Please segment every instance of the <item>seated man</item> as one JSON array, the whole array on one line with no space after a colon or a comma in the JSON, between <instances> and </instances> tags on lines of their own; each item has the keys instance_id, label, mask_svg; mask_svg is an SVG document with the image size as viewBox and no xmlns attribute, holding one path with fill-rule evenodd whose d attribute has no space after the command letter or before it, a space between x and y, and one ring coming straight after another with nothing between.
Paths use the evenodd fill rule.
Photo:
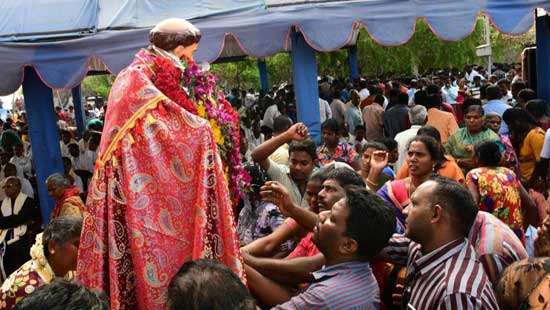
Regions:
<instances>
[{"instance_id":1,"label":"seated man","mask_svg":"<svg viewBox=\"0 0 550 310\"><path fill-rule=\"evenodd\" d=\"M289 299L293 289L302 283L313 281L310 273L321 268L325 259L313 242L311 232L319 220L318 214L299 207L291 200L288 191L278 182L268 182L262 189L262 196L267 198L276 204L284 214L290 216L304 229L310 232L300 242L294 251L284 259L262 258L252 256L243 249L243 258L249 286L253 294L267 305L273 305L281 303ZM328 172L318 195L319 211L330 210L334 204L345 196L344 186L354 185L364 187L366 186L359 175L349 168L337 168Z\"/></svg>"},{"instance_id":2,"label":"seated man","mask_svg":"<svg viewBox=\"0 0 550 310\"><path fill-rule=\"evenodd\" d=\"M295 296L287 302L273 309L380 309L379 290L369 262L387 243L395 229L396 221L393 211L376 195L367 191L364 187L350 186L345 189L345 197L338 201L330 211L322 212L314 230L313 241L318 246L325 258L325 264L322 269L312 273L314 281L305 291Z\"/></svg>"},{"instance_id":3,"label":"seated man","mask_svg":"<svg viewBox=\"0 0 550 310\"><path fill-rule=\"evenodd\" d=\"M20 176L17 166L11 163L7 163L4 167L4 178L13 177L11 176L16 177L19 179L21 186L21 192L31 198L34 198L34 191L32 186L29 180L25 178ZM2 192L0 194L3 198L6 194Z\"/></svg>"},{"instance_id":4,"label":"seated man","mask_svg":"<svg viewBox=\"0 0 550 310\"><path fill-rule=\"evenodd\" d=\"M0 242L1 254L0 258L1 266L1 276L3 280L29 259L30 240L30 230L28 227L32 221L39 218L39 211L35 204L34 200L21 192L21 183L19 178L15 176L10 176L1 184L6 196L2 201L0 211Z\"/></svg>"},{"instance_id":5,"label":"seated man","mask_svg":"<svg viewBox=\"0 0 550 310\"><path fill-rule=\"evenodd\" d=\"M459 309L498 309L494 292L490 280L476 256L474 248L466 238L476 218L478 211L476 204L467 189L451 179L436 176L420 185L411 196L411 204L402 212L406 217L406 226L405 235L396 234L390 239L389 246L383 251L382 256L396 263L407 266L407 273L401 303L404 309L438 309L442 308Z\"/></svg>"},{"instance_id":6,"label":"seated man","mask_svg":"<svg viewBox=\"0 0 550 310\"><path fill-rule=\"evenodd\" d=\"M72 182L62 174L56 173L49 176L46 180L46 185L48 190L48 194L55 200L55 206L51 213L51 219L63 216L75 216L82 217L85 209L85 206L80 196L79 197L80 191L76 186L72 185Z\"/></svg>"},{"instance_id":7,"label":"seated man","mask_svg":"<svg viewBox=\"0 0 550 310\"><path fill-rule=\"evenodd\" d=\"M168 288L168 310L185 309L198 309L221 310L229 309L252 310L256 309L254 300L246 288L237 275L224 265L215 261L205 259L201 259L196 261L189 261L183 264L179 271L173 277Z\"/></svg>"}]
</instances>

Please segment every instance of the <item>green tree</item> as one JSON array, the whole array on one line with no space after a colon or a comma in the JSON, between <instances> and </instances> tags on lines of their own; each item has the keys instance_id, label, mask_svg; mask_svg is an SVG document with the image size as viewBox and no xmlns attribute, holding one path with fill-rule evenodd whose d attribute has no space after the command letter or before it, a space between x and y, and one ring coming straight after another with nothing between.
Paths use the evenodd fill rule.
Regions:
<instances>
[{"instance_id":1,"label":"green tree","mask_svg":"<svg viewBox=\"0 0 550 310\"><path fill-rule=\"evenodd\" d=\"M107 100L113 82L114 80L114 76L105 74L106 75L99 75L87 76L82 82L82 94L84 97L93 96L100 96Z\"/></svg>"}]
</instances>

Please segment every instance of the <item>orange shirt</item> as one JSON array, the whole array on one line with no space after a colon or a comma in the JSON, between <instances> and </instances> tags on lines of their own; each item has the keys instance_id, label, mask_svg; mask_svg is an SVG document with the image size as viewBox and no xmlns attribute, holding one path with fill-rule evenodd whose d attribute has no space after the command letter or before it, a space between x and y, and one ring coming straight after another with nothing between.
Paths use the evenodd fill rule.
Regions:
<instances>
[{"instance_id":1,"label":"orange shirt","mask_svg":"<svg viewBox=\"0 0 550 310\"><path fill-rule=\"evenodd\" d=\"M443 164L443 167L440 168L438 172L439 175L450 178L464 185L465 178L463 173L461 169L457 164L455 160L450 156L447 155L445 156L448 161ZM409 176L409 168L406 160L398 171L395 179L403 179Z\"/></svg>"},{"instance_id":2,"label":"orange shirt","mask_svg":"<svg viewBox=\"0 0 550 310\"><path fill-rule=\"evenodd\" d=\"M427 124L436 128L439 132L441 136L441 141L444 146L447 142L448 138L453 134L459 129L455 116L451 113L440 110L436 108L432 108L428 110L428 119Z\"/></svg>"}]
</instances>

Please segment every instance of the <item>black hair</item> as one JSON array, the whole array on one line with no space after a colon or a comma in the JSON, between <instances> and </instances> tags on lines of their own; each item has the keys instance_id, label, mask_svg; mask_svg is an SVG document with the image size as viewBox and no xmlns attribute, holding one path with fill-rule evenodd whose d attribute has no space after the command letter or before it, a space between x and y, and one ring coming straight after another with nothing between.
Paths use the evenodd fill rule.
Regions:
<instances>
[{"instance_id":1,"label":"black hair","mask_svg":"<svg viewBox=\"0 0 550 310\"><path fill-rule=\"evenodd\" d=\"M321 182L319 183L323 183L326 180L328 172L330 172L326 169L322 168L323 169L320 169L311 174L308 179L308 182L311 181L315 180ZM329 166L332 167L332 166L333 165Z\"/></svg>"},{"instance_id":2,"label":"black hair","mask_svg":"<svg viewBox=\"0 0 550 310\"><path fill-rule=\"evenodd\" d=\"M269 180L269 179L266 172L256 163L253 164L245 165L245 169L251 178L250 184L250 188L252 192L257 193L259 193L260 188L265 184L265 182Z\"/></svg>"},{"instance_id":3,"label":"black hair","mask_svg":"<svg viewBox=\"0 0 550 310\"><path fill-rule=\"evenodd\" d=\"M280 115L273 120L273 132L278 133L284 132L292 126L292 120L288 117L284 115Z\"/></svg>"},{"instance_id":4,"label":"black hair","mask_svg":"<svg viewBox=\"0 0 550 310\"><path fill-rule=\"evenodd\" d=\"M201 38L201 32L185 33L172 33L160 32L154 31L149 33L149 41L154 45L166 51L171 51L180 45L185 46L189 46L199 42Z\"/></svg>"},{"instance_id":5,"label":"black hair","mask_svg":"<svg viewBox=\"0 0 550 310\"><path fill-rule=\"evenodd\" d=\"M385 145L388 151L390 151L397 150L398 146L398 142L393 139L386 137L378 139L377 139L374 141L382 144Z\"/></svg>"},{"instance_id":6,"label":"black hair","mask_svg":"<svg viewBox=\"0 0 550 310\"><path fill-rule=\"evenodd\" d=\"M433 84L427 85L425 89L428 96L431 95L435 95L439 94L441 90L440 89L437 85Z\"/></svg>"},{"instance_id":7,"label":"black hair","mask_svg":"<svg viewBox=\"0 0 550 310\"><path fill-rule=\"evenodd\" d=\"M537 125L537 123L535 119L525 110L521 108L510 108L512 109L508 109L503 113L502 118L505 123L506 123L509 127L512 122L513 121L517 122L521 124Z\"/></svg>"},{"instance_id":8,"label":"black hair","mask_svg":"<svg viewBox=\"0 0 550 310\"><path fill-rule=\"evenodd\" d=\"M346 223L346 235L350 237L356 241L358 246L358 256L365 260L370 260L376 256L387 244L395 229L396 223L396 219L393 211L386 205L382 199L375 194L370 192L363 186L349 186L345 188L346 192L346 204L349 211Z\"/></svg>"},{"instance_id":9,"label":"black hair","mask_svg":"<svg viewBox=\"0 0 550 310\"><path fill-rule=\"evenodd\" d=\"M429 94L428 96L427 94L425 101L425 105L427 109L434 108L438 108L440 107L442 103L442 99L439 95L435 94Z\"/></svg>"},{"instance_id":10,"label":"black hair","mask_svg":"<svg viewBox=\"0 0 550 310\"><path fill-rule=\"evenodd\" d=\"M475 155L477 158L480 166L491 167L495 167L500 166L501 157L501 153L498 144L494 141L484 141L475 145Z\"/></svg>"},{"instance_id":11,"label":"black hair","mask_svg":"<svg viewBox=\"0 0 550 310\"><path fill-rule=\"evenodd\" d=\"M440 143L430 136L424 135L417 135L411 139L407 146L407 151L413 142L420 142L424 144L430 154L431 159L436 162L433 170L438 171L447 160L445 157L445 154L443 148Z\"/></svg>"},{"instance_id":12,"label":"black hair","mask_svg":"<svg viewBox=\"0 0 550 310\"><path fill-rule=\"evenodd\" d=\"M324 180L334 180L342 187L353 185L365 187L366 186L362 178L358 173L351 169L343 167L339 168L335 168L327 172L326 179Z\"/></svg>"},{"instance_id":13,"label":"black hair","mask_svg":"<svg viewBox=\"0 0 550 310\"><path fill-rule=\"evenodd\" d=\"M369 148L373 148L377 150L384 151L388 151L388 149L386 145L380 142L374 141L370 141L365 144L362 149L362 152L364 152Z\"/></svg>"},{"instance_id":14,"label":"black hair","mask_svg":"<svg viewBox=\"0 0 550 310\"><path fill-rule=\"evenodd\" d=\"M399 89L391 88L389 91L388 95L390 99L396 97L401 93Z\"/></svg>"},{"instance_id":15,"label":"black hair","mask_svg":"<svg viewBox=\"0 0 550 310\"><path fill-rule=\"evenodd\" d=\"M497 81L497 85L506 85L506 87L509 87L510 85L510 81L506 80L508 79L502 78L504 79L501 79Z\"/></svg>"},{"instance_id":16,"label":"black hair","mask_svg":"<svg viewBox=\"0 0 550 310\"><path fill-rule=\"evenodd\" d=\"M374 98L373 102L378 104L382 106L385 101L385 97L383 95L379 94L377 94Z\"/></svg>"},{"instance_id":17,"label":"black hair","mask_svg":"<svg viewBox=\"0 0 550 310\"><path fill-rule=\"evenodd\" d=\"M527 88L524 88L517 93L517 97L521 99L525 102L527 102L534 99L537 99L537 96L535 91L531 89Z\"/></svg>"},{"instance_id":18,"label":"black hair","mask_svg":"<svg viewBox=\"0 0 550 310\"><path fill-rule=\"evenodd\" d=\"M205 259L201 259L194 261L187 261L183 265L171 280L168 289L168 297L167 310L183 309L196 310L203 309L220 310L255 309L255 303L247 289L238 277L226 266L216 261Z\"/></svg>"},{"instance_id":19,"label":"black hair","mask_svg":"<svg viewBox=\"0 0 550 310\"><path fill-rule=\"evenodd\" d=\"M76 237L80 236L82 228L82 218L76 217L72 217L68 216L66 217L59 217L51 220L51 221L46 228L43 233L42 239L44 254L47 259L49 256L48 245L51 240L57 244L62 244L67 242Z\"/></svg>"},{"instance_id":20,"label":"black hair","mask_svg":"<svg viewBox=\"0 0 550 310\"><path fill-rule=\"evenodd\" d=\"M486 87L486 96L487 100L493 100L502 98L502 96L501 89L496 85L491 85Z\"/></svg>"},{"instance_id":21,"label":"black hair","mask_svg":"<svg viewBox=\"0 0 550 310\"><path fill-rule=\"evenodd\" d=\"M436 183L436 186L433 191L431 198L431 202L435 204L440 204L446 211L450 213L452 221L455 223L456 227L455 227L462 236L467 237L477 215L478 208L469 191L461 184L451 179L440 176L433 176L429 179Z\"/></svg>"},{"instance_id":22,"label":"black hair","mask_svg":"<svg viewBox=\"0 0 550 310\"><path fill-rule=\"evenodd\" d=\"M462 107L463 105L463 110L465 111L467 110L469 106L474 105L482 106L482 101L479 99L470 97L464 101Z\"/></svg>"},{"instance_id":23,"label":"black hair","mask_svg":"<svg viewBox=\"0 0 550 310\"><path fill-rule=\"evenodd\" d=\"M306 140L298 141L294 141L290 143L289 148L289 155L294 152L297 152L299 151L306 152L314 161L317 157L317 153L315 143L313 140L309 139L304 139Z\"/></svg>"},{"instance_id":24,"label":"black hair","mask_svg":"<svg viewBox=\"0 0 550 310\"><path fill-rule=\"evenodd\" d=\"M397 96L397 103L405 105L408 105L409 98L407 94L402 92L400 92Z\"/></svg>"},{"instance_id":25,"label":"black hair","mask_svg":"<svg viewBox=\"0 0 550 310\"><path fill-rule=\"evenodd\" d=\"M427 95L426 91L423 90L419 90L415 92L414 97L414 102L419 105L426 106L427 104Z\"/></svg>"},{"instance_id":26,"label":"black hair","mask_svg":"<svg viewBox=\"0 0 550 310\"><path fill-rule=\"evenodd\" d=\"M321 130L327 130L335 133L339 133L341 132L341 128L337 121L333 118L330 118L323 122L321 126Z\"/></svg>"},{"instance_id":27,"label":"black hair","mask_svg":"<svg viewBox=\"0 0 550 310\"><path fill-rule=\"evenodd\" d=\"M355 131L360 130L360 129L365 130L366 129L364 125L358 125L355 127Z\"/></svg>"},{"instance_id":28,"label":"black hair","mask_svg":"<svg viewBox=\"0 0 550 310\"><path fill-rule=\"evenodd\" d=\"M550 115L549 109L548 108L548 104L545 100L539 99L535 99L527 102L525 109L536 119L538 119L546 115L546 116Z\"/></svg>"},{"instance_id":29,"label":"black hair","mask_svg":"<svg viewBox=\"0 0 550 310\"><path fill-rule=\"evenodd\" d=\"M482 106L480 105L468 105L464 110L464 115L471 112L476 112L480 114L482 116L484 116L484 110Z\"/></svg>"},{"instance_id":30,"label":"black hair","mask_svg":"<svg viewBox=\"0 0 550 310\"><path fill-rule=\"evenodd\" d=\"M441 143L441 135L438 129L432 126L428 125L424 125L417 131L417 135L424 135L429 136L433 138L438 142Z\"/></svg>"},{"instance_id":31,"label":"black hair","mask_svg":"<svg viewBox=\"0 0 550 310\"><path fill-rule=\"evenodd\" d=\"M98 291L91 290L80 284L59 278L52 282L38 288L15 305L14 309L23 310L37 310L41 309L58 310L76 310L80 309L101 310L109 310L109 305L106 296Z\"/></svg>"}]
</instances>

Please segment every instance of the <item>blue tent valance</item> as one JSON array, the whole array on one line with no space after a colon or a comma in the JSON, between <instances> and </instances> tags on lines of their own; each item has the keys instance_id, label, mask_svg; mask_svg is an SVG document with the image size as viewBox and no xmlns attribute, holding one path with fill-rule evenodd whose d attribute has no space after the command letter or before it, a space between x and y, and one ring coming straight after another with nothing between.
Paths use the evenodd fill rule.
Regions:
<instances>
[{"instance_id":1,"label":"blue tent valance","mask_svg":"<svg viewBox=\"0 0 550 310\"><path fill-rule=\"evenodd\" d=\"M364 27L373 39L383 45L398 45L407 42L414 32L414 27L417 19L424 18L435 34L442 39L452 41L459 40L471 33L480 14L489 16L493 25L500 31L511 34L522 34L532 27L536 8L550 9L550 0L446 0L442 1L422 0L302 1L268 0L267 5L257 2L250 6L241 1L233 1L234 7L216 8L219 13L192 20L202 30L203 37L196 55L197 60L212 62L224 56L247 55L265 57L291 48L289 36L293 27L302 33L307 43L317 51L331 51L354 43L359 28ZM143 28L124 30L101 30L92 35L74 39L43 43L0 43L0 72L3 78L0 84L0 94L11 93L19 87L23 78L24 66L33 66L42 80L51 88L70 88L79 84L88 71L90 61L94 58L101 60L112 73L116 73L129 64L135 52L148 44L147 36L150 26ZM122 8L132 6L118 5L119 10L109 18L102 19L110 29L122 25L132 28L138 26L151 25L166 17L162 14L148 18L146 22L132 24L131 20L139 19L144 10L126 12ZM189 1L180 1L189 5L184 8L192 8ZM135 0L131 2L150 2Z\"/></svg>"}]
</instances>

